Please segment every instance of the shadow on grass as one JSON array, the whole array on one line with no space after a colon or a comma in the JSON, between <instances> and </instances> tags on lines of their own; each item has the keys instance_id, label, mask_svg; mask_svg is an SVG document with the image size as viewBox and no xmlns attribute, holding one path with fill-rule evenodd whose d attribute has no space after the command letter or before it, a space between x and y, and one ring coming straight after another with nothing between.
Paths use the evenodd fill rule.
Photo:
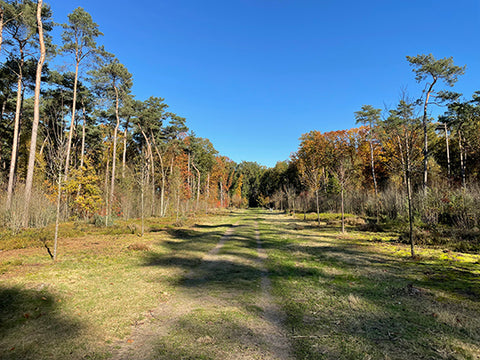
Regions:
<instances>
[{"instance_id":1,"label":"shadow on grass","mask_svg":"<svg viewBox=\"0 0 480 360\"><path fill-rule=\"evenodd\" d=\"M469 320L478 318L478 304L480 300L480 277L472 270L456 268L454 264L439 260L426 259L425 262L383 253L376 253L352 238L321 234L317 240L302 234L300 238L289 236L295 234L287 230L287 237L278 238L286 232L275 222L270 222L268 228L262 232L264 246L275 256L271 261L271 276L278 293L285 299L284 308L287 314L287 324L295 338L294 345L298 358L364 358L366 353L371 358L475 358L480 354L477 346L480 342L480 322ZM448 294L449 299L439 303L435 294L439 291ZM399 351L398 344L410 344Z\"/></svg>"},{"instance_id":2,"label":"shadow on grass","mask_svg":"<svg viewBox=\"0 0 480 360\"><path fill-rule=\"evenodd\" d=\"M265 223L260 231L264 247L270 255L269 273L287 316L286 324L294 343L297 357L304 359L365 358L367 353L370 358L451 358L458 355L462 358L474 358L475 350L468 347L480 343L480 326L477 321L465 326L469 317L478 318L477 306L480 300L480 279L474 270L460 269L441 260L424 262L390 254L376 253L361 244L368 242L339 235L337 229L327 228L326 234L305 234L291 227L296 219L278 219L265 212L256 211L255 215L263 216ZM192 256L188 251L207 251L213 248L225 231L208 226L203 229L214 229L219 231L174 230L170 234L177 240L165 243L172 250L166 254L150 254L145 260L146 266L176 266L184 270L187 275L176 284L182 288L202 291L213 289L235 294L235 290L253 291L261 276L261 272L249 253L242 253L241 248L255 249L256 245L253 234L229 236L224 254L231 256L215 260ZM177 346L164 346L163 358L171 359L182 356L208 359L212 357L202 351L213 344L195 344L192 348L181 344ZM458 301L450 299L440 305L435 294L439 289ZM465 300L473 302L473 306L457 303ZM188 322L183 322L178 328L190 326ZM445 317L437 315L440 310L444 311ZM254 215L248 221L258 220Z\"/></svg>"},{"instance_id":3,"label":"shadow on grass","mask_svg":"<svg viewBox=\"0 0 480 360\"><path fill-rule=\"evenodd\" d=\"M60 313L58 306L58 301L45 290L28 290L12 287L0 287L0 359L23 359L56 358L67 357L72 354L73 349L62 349L61 344L74 339L84 327L79 321Z\"/></svg>"}]
</instances>

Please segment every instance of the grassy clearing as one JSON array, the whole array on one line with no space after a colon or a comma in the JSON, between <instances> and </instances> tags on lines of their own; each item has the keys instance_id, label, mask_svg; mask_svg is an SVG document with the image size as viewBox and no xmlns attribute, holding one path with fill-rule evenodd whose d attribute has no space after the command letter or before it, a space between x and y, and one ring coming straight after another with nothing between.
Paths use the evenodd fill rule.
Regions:
<instances>
[{"instance_id":1,"label":"grassy clearing","mask_svg":"<svg viewBox=\"0 0 480 360\"><path fill-rule=\"evenodd\" d=\"M353 232L343 235L328 229L306 228L302 230L293 230L289 223L294 221L283 216L266 217L261 229L263 240L269 247L270 266L276 295L281 299L297 358L302 359L421 359L425 358L454 359L478 359L480 355L480 256L446 252L433 249L419 249L419 259L411 260L408 256L408 248L400 244L372 241L364 234Z\"/></svg>"},{"instance_id":2,"label":"grassy clearing","mask_svg":"<svg viewBox=\"0 0 480 360\"><path fill-rule=\"evenodd\" d=\"M151 259L170 259L178 253L197 261L208 250L212 248L229 225L225 217L203 218L211 225L193 224L185 228L168 228L164 231L149 233L142 238L135 234L102 235L98 233L74 237L61 238L59 262L52 263L43 248L30 248L0 252L1 283L0 288L0 352L2 359L101 359L110 357L111 350L117 342L122 341L130 334L133 325L143 322L150 317L150 310L169 299L176 291L174 284L184 273L185 269L169 261L162 266L152 266ZM156 225L152 222L149 227L165 227L164 221Z\"/></svg>"},{"instance_id":3,"label":"grassy clearing","mask_svg":"<svg viewBox=\"0 0 480 360\"><path fill-rule=\"evenodd\" d=\"M165 222L149 223L150 232L142 238L133 231L106 235L95 229L71 230L75 236L61 238L59 262L52 263L44 249L35 247L0 252L0 359L110 359L118 351L132 359L140 359L139 346L149 347L143 359L276 359L267 336L271 329L261 307L261 268L257 255L254 224L258 220L263 245L269 256L267 263L275 297L286 316L285 325L297 359L480 359L480 256L430 248L418 248L419 259L411 260L408 247L396 242L397 234L360 232L354 223L349 225L347 234L340 234L336 223L319 227L283 215L256 210L232 213L198 219L181 227L170 226ZM135 336L131 329L140 324L152 327L147 341ZM211 253L226 230L238 222L233 233L215 255ZM121 352L131 342L131 353Z\"/></svg>"}]
</instances>

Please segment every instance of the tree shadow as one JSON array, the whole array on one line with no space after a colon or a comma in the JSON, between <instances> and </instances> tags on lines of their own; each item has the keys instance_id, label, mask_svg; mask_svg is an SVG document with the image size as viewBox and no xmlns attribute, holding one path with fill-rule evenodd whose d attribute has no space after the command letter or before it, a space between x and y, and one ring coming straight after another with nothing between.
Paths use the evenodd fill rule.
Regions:
<instances>
[{"instance_id":1,"label":"tree shadow","mask_svg":"<svg viewBox=\"0 0 480 360\"><path fill-rule=\"evenodd\" d=\"M70 358L74 352L63 344L73 342L84 328L80 321L66 315L59 310L59 300L44 289L22 289L15 287L8 287L0 286L0 358L5 359L26 359L51 358Z\"/></svg>"}]
</instances>

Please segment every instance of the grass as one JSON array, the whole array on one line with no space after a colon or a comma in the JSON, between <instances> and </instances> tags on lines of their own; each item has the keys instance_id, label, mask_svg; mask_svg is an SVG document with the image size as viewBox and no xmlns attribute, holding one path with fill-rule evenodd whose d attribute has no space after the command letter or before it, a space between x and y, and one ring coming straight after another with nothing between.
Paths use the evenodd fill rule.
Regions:
<instances>
[{"instance_id":1,"label":"grass","mask_svg":"<svg viewBox=\"0 0 480 360\"><path fill-rule=\"evenodd\" d=\"M91 234L75 238L62 238L59 249L60 256L56 263L52 263L44 250L36 248L0 252L1 281L0 290L0 354L2 359L78 359L82 358L98 359L109 358L116 344L124 340L130 333L133 325L150 317L150 311L173 296L176 290L172 284L184 273L183 269L167 266L149 266L150 259L171 256L174 250L188 251L199 256L204 251L213 247L227 227L222 224L213 232L208 228L195 228L195 240L203 237L203 242L176 236L174 232L193 231L192 229L152 232L141 238L134 234L111 235ZM210 219L215 225L225 219L219 216ZM179 244L178 249L170 244ZM188 239L192 245L187 247Z\"/></svg>"},{"instance_id":2,"label":"grass","mask_svg":"<svg viewBox=\"0 0 480 360\"><path fill-rule=\"evenodd\" d=\"M454 254L434 249L418 249L419 258L413 261L409 256L408 248L400 244L369 240L365 234L354 232L343 235L330 231L311 229L292 231L288 224L290 220L278 221L277 216L263 222L261 231L264 241L271 246L269 252L270 264L276 296L281 299L297 358L302 359L386 359L427 358L476 359L480 357L480 268L478 255Z\"/></svg>"},{"instance_id":3,"label":"grass","mask_svg":"<svg viewBox=\"0 0 480 360\"><path fill-rule=\"evenodd\" d=\"M480 256L427 247L417 248L418 258L410 259L408 246L398 243L398 233L356 231L356 222L349 224L346 235L339 232L337 215L328 213L321 228L281 214L251 210L187 220L184 227L174 227L166 220L148 219L146 236L139 237L134 227L118 222L115 229L104 229L84 224L64 224L59 250L59 260L53 264L44 249L36 247L0 251L0 359L110 359L132 342L127 358L136 359L139 348L145 348L145 358L168 359L202 359L275 358L267 336L272 328L262 309L262 273L256 247L255 226L258 222L261 239L268 255L266 262L275 301L285 314L284 326L296 359L480 359ZM238 224L216 255L211 252L223 235L234 224ZM146 329L137 335L131 330L138 327Z\"/></svg>"}]
</instances>

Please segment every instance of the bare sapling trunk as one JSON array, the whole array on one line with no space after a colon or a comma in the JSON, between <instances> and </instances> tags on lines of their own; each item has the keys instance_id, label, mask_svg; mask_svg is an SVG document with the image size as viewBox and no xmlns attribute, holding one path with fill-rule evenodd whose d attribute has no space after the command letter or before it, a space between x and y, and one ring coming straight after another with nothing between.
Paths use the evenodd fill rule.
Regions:
<instances>
[{"instance_id":1,"label":"bare sapling trunk","mask_svg":"<svg viewBox=\"0 0 480 360\"><path fill-rule=\"evenodd\" d=\"M54 242L53 261L56 261L57 256L58 234L59 225L60 217L61 197L62 191L62 178L61 167L58 172L58 176L57 183L58 187L57 192L56 216L55 225Z\"/></svg>"},{"instance_id":2,"label":"bare sapling trunk","mask_svg":"<svg viewBox=\"0 0 480 360\"><path fill-rule=\"evenodd\" d=\"M37 7L37 20L40 48L40 57L37 64L34 100L34 117L32 127L32 131L29 158L27 172L25 191L25 200L24 223L24 227L28 226L29 218L29 208L32 188L35 163L36 147L38 129L40 114L40 91L42 70L46 54L46 50L44 40L42 19L41 18L41 13L43 1L42 0L38 0Z\"/></svg>"},{"instance_id":3,"label":"bare sapling trunk","mask_svg":"<svg viewBox=\"0 0 480 360\"><path fill-rule=\"evenodd\" d=\"M319 228L320 226L320 216L319 199L319 192L318 187L315 192L316 194L316 203L317 217L317 221Z\"/></svg>"},{"instance_id":4,"label":"bare sapling trunk","mask_svg":"<svg viewBox=\"0 0 480 360\"><path fill-rule=\"evenodd\" d=\"M341 191L341 232L344 233L345 233L345 223L344 206L344 188L342 184Z\"/></svg>"}]
</instances>

